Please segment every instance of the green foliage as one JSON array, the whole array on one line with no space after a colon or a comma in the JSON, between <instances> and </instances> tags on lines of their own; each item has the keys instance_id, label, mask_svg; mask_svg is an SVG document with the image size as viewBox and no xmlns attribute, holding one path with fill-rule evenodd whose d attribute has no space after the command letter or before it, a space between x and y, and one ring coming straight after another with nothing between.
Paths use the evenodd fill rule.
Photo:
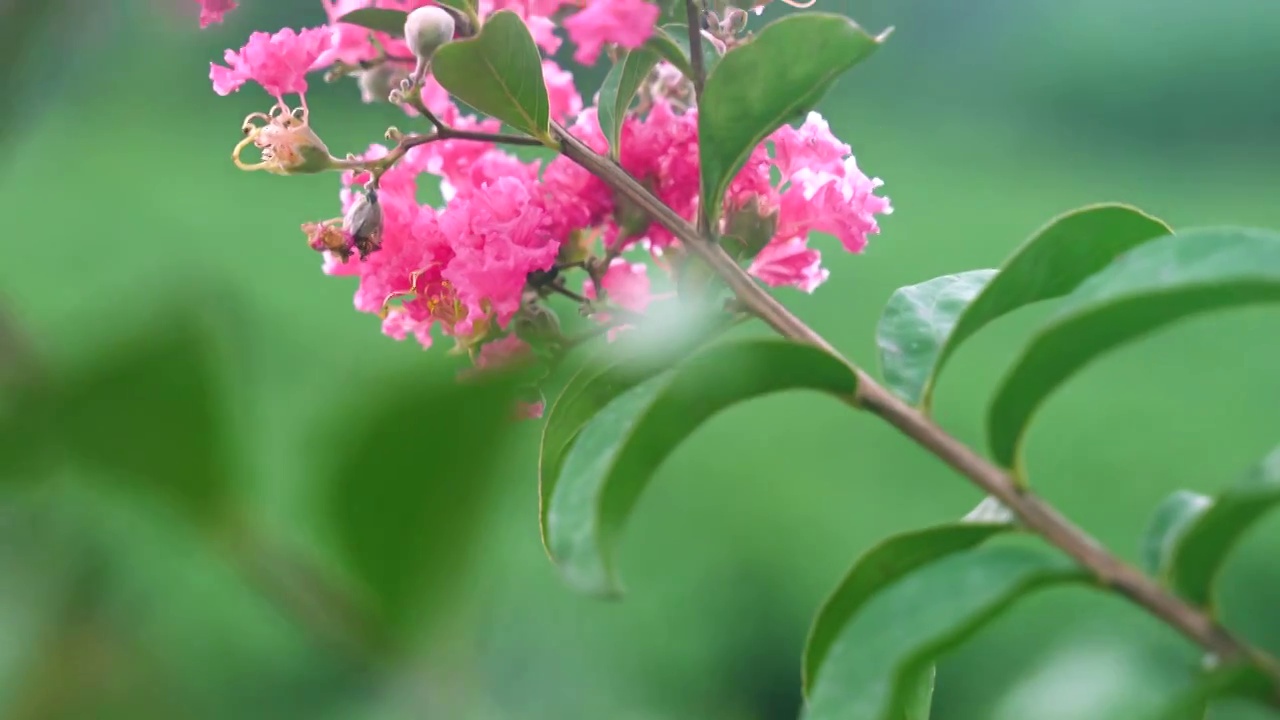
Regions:
<instances>
[{"instance_id":1,"label":"green foliage","mask_svg":"<svg viewBox=\"0 0 1280 720\"><path fill-rule=\"evenodd\" d=\"M888 586L919 568L948 555L972 548L994 535L1013 529L1010 523L981 523L959 522L936 526L894 536L880 543L861 556L820 609L809 632L803 656L802 670L803 686L806 694L810 693L833 644L850 620L856 616L863 606Z\"/></svg>"},{"instance_id":2,"label":"green foliage","mask_svg":"<svg viewBox=\"0 0 1280 720\"><path fill-rule=\"evenodd\" d=\"M383 32L402 39L405 32L405 24L408 13L402 11L370 7L355 10L340 17L338 22L356 25L375 31Z\"/></svg>"},{"instance_id":3,"label":"green foliage","mask_svg":"<svg viewBox=\"0 0 1280 720\"><path fill-rule=\"evenodd\" d=\"M845 396L855 391L856 377L845 364L816 348L771 339L731 343L707 349L660 376L633 387L606 404L582 430L563 461L562 471L546 510L547 546L568 581L583 591L607 595L621 592L612 568L611 551L616 537L653 473L664 459L702 423L727 407L758 396L789 389L814 389Z\"/></svg>"},{"instance_id":4,"label":"green foliage","mask_svg":"<svg viewBox=\"0 0 1280 720\"><path fill-rule=\"evenodd\" d=\"M1177 695L1150 720L1204 720L1210 704L1213 700L1229 697L1241 697L1266 703L1272 691L1270 682L1257 668L1247 665L1234 664L1216 668L1200 674L1189 688Z\"/></svg>"},{"instance_id":5,"label":"green foliage","mask_svg":"<svg viewBox=\"0 0 1280 720\"><path fill-rule=\"evenodd\" d=\"M814 684L832 647L850 622L883 589L932 562L976 546L987 539L1014 528L1013 524L963 521L902 534L888 539L861 556L818 612L805 645L800 678L807 697L812 692ZM892 720L928 720L933 694L934 668L932 664L902 676L902 695Z\"/></svg>"},{"instance_id":6,"label":"green foliage","mask_svg":"<svg viewBox=\"0 0 1280 720\"><path fill-rule=\"evenodd\" d=\"M919 284L900 288L892 294L881 316L877 329L877 343L886 386L900 396L912 403L921 403L923 392L928 388L934 367L956 324L970 303L996 274L997 270L983 269L938 277Z\"/></svg>"},{"instance_id":7,"label":"green foliage","mask_svg":"<svg viewBox=\"0 0 1280 720\"><path fill-rule=\"evenodd\" d=\"M725 329L723 320L681 326L659 323L637 329L620 339L617 345L605 349L578 371L565 386L547 411L540 444L539 471L539 522L544 545L548 548L547 521L551 498L561 474L565 456L585 425L608 404L624 392L670 368Z\"/></svg>"},{"instance_id":8,"label":"green foliage","mask_svg":"<svg viewBox=\"0 0 1280 720\"><path fill-rule=\"evenodd\" d=\"M698 118L702 180L702 197L714 227L727 186L753 149L782 124L801 118L814 108L839 75L871 55L885 36L871 36L845 16L810 12L788 16L769 24L751 40L729 51L707 77Z\"/></svg>"},{"instance_id":9,"label":"green foliage","mask_svg":"<svg viewBox=\"0 0 1280 720\"><path fill-rule=\"evenodd\" d=\"M610 154L616 161L620 156L620 130L625 115L631 105L636 93L660 58L656 52L643 47L633 51L622 50L619 57L606 77L600 89L598 101L600 126L609 144Z\"/></svg>"},{"instance_id":10,"label":"green foliage","mask_svg":"<svg viewBox=\"0 0 1280 720\"><path fill-rule=\"evenodd\" d=\"M61 464L84 472L96 482L122 486L141 496L159 499L185 520L207 530L219 530L233 519L235 452L229 433L228 409L223 402L226 390L218 371L223 363L216 319L193 306L181 308L120 339L114 347L102 347L92 363L70 370L54 380L36 429L49 434L30 439Z\"/></svg>"},{"instance_id":11,"label":"green foliage","mask_svg":"<svg viewBox=\"0 0 1280 720\"><path fill-rule=\"evenodd\" d=\"M1223 308L1280 300L1280 235L1266 231L1231 228L1208 228L1189 231L1138 246L1084 283L1066 298L1061 309L1044 325L1022 353L998 389L988 414L989 443L996 461L1008 467L1018 464L1022 440L1036 408L1077 371L1107 351L1180 319Z\"/></svg>"},{"instance_id":12,"label":"green foliage","mask_svg":"<svg viewBox=\"0 0 1280 720\"><path fill-rule=\"evenodd\" d=\"M656 28L653 36L645 42L646 47L656 52L678 69L687 77L692 78L694 74L691 62L691 50L687 25L674 23ZM701 42L704 72L710 73L721 57L714 45L705 40Z\"/></svg>"},{"instance_id":13,"label":"green foliage","mask_svg":"<svg viewBox=\"0 0 1280 720\"><path fill-rule=\"evenodd\" d=\"M506 376L477 384L457 384L454 380L426 377L419 371L379 380L376 393L383 395L369 417L344 417L326 433L317 433L316 455L324 459L315 478L325 495L324 511L348 571L364 585L377 627L371 629L380 645L395 651L394 643L412 642L441 600L453 577L465 569L499 460L512 427L515 377Z\"/></svg>"},{"instance_id":14,"label":"green foliage","mask_svg":"<svg viewBox=\"0 0 1280 720\"><path fill-rule=\"evenodd\" d=\"M474 108L549 144L549 102L537 47L524 21L512 11L504 10L492 14L475 37L446 44L437 51L432 62L432 72L437 81L454 96Z\"/></svg>"},{"instance_id":15,"label":"green foliage","mask_svg":"<svg viewBox=\"0 0 1280 720\"><path fill-rule=\"evenodd\" d=\"M831 643L820 669L813 678L803 718L807 720L895 720L902 715L904 705L918 690L921 675L942 654L956 646L1020 598L1044 586L1078 582L1085 577L1068 559L1053 551L1020 547L993 546L962 550L925 564L897 581L880 586L845 623Z\"/></svg>"},{"instance_id":16,"label":"green foliage","mask_svg":"<svg viewBox=\"0 0 1280 720\"><path fill-rule=\"evenodd\" d=\"M1280 450L1275 450L1244 479L1215 498L1183 491L1173 494L1159 506L1145 535L1145 557L1150 570L1158 574L1169 587L1191 602L1203 606L1212 606L1215 581L1229 553L1248 530L1280 501Z\"/></svg>"},{"instance_id":17,"label":"green foliage","mask_svg":"<svg viewBox=\"0 0 1280 720\"><path fill-rule=\"evenodd\" d=\"M1034 233L1002 266L994 278L987 269L943 277L896 291L881 321L878 337L887 385L908 402L928 407L937 375L960 344L993 321L1026 305L1066 295L1091 276L1133 248L1171 232L1166 224L1130 206L1110 203L1084 207L1059 216Z\"/></svg>"}]
</instances>

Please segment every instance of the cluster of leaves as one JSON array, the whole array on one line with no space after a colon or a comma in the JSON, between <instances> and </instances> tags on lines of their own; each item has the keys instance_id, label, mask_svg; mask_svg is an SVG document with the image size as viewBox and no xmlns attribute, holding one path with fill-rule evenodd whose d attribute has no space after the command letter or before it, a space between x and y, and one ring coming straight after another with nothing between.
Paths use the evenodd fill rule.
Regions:
<instances>
[{"instance_id":1,"label":"cluster of leaves","mask_svg":"<svg viewBox=\"0 0 1280 720\"><path fill-rule=\"evenodd\" d=\"M1212 310L1280 299L1280 234L1237 228L1207 228L1174 233L1166 224L1132 207L1107 203L1061 215L1038 232L999 269L982 269L937 278L895 291L883 314L877 336L886 383L892 391L927 414L936 378L961 344L991 322L1026 305L1056 299L1060 308L1033 336L996 391L986 419L991 456L1025 485L1023 445L1036 410L1075 374L1104 353L1178 320ZM546 418L540 469L541 525L546 549L572 586L602 596L620 592L611 556L620 531L657 466L702 422L732 405L771 392L812 389L849 401L857 390L858 377L848 364L821 349L772 339L705 344L705 332L696 343L669 342L666 354L636 362L624 351L587 365L565 387ZM889 538L858 560L817 616L804 657L805 717L810 720L928 718L936 659L1020 599L1039 588L1072 584L1097 585L1097 581L1054 548L1020 542L989 542L1020 529L1011 514L999 507L952 523ZM884 37L872 37L844 17L814 13L781 18L712 64L698 108L703 197L719 198L749 151L774 129L812 109L839 75L869 55ZM1257 478L1215 500L1180 492L1160 508L1145 542L1150 565L1170 589L1211 613L1211 582L1239 534L1279 498L1274 461ZM437 79L459 99L536 137L555 139L536 76L537 52L519 21L497 14L474 39L444 47L436 62ZM688 47L662 31L646 48L620 56L602 88L604 130L612 141L640 79L661 56L686 67ZM1214 696L1234 694L1265 699L1272 690L1261 669L1247 658L1210 669L1169 708L1170 717L1198 711Z\"/></svg>"}]
</instances>

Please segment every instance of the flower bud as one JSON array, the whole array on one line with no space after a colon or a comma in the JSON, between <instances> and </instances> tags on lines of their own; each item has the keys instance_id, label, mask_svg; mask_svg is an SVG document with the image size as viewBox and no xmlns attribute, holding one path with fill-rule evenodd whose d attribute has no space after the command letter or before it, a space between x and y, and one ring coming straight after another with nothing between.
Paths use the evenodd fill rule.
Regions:
<instances>
[{"instance_id":1,"label":"flower bud","mask_svg":"<svg viewBox=\"0 0 1280 720\"><path fill-rule=\"evenodd\" d=\"M348 210L343 220L343 230L349 234L355 247L359 252L362 260L379 248L382 225L382 211L377 199L376 190L371 190L364 194L358 196Z\"/></svg>"},{"instance_id":2,"label":"flower bud","mask_svg":"<svg viewBox=\"0 0 1280 720\"><path fill-rule=\"evenodd\" d=\"M759 196L754 196L746 203L728 214L720 243L727 253L739 261L749 260L755 257L777 232L778 216L776 209L766 207Z\"/></svg>"},{"instance_id":3,"label":"flower bud","mask_svg":"<svg viewBox=\"0 0 1280 720\"><path fill-rule=\"evenodd\" d=\"M426 6L410 11L405 24L405 39L411 51L421 60L428 60L439 47L452 40L455 30L455 20L452 14L439 6Z\"/></svg>"},{"instance_id":4,"label":"flower bud","mask_svg":"<svg viewBox=\"0 0 1280 720\"><path fill-rule=\"evenodd\" d=\"M391 63L383 63L358 74L357 79L363 102L367 104L386 101L393 90L398 87L409 75L408 70Z\"/></svg>"}]
</instances>

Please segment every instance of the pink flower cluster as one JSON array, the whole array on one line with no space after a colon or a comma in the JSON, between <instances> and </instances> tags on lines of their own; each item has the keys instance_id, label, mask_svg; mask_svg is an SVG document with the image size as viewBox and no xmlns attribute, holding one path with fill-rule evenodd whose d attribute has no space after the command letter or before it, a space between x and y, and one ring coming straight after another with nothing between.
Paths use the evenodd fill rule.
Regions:
<instances>
[{"instance_id":1,"label":"pink flower cluster","mask_svg":"<svg viewBox=\"0 0 1280 720\"><path fill-rule=\"evenodd\" d=\"M611 339L660 297L653 291L680 248L675 236L620 202L604 182L563 155L547 161L523 160L489 141L450 138L417 144L390 166L374 164L391 150L376 144L359 156L329 163L347 168L339 197L344 218L303 225L313 248L324 253L324 272L359 279L353 302L358 311L381 315L384 334L430 346L434 332L451 337L483 366L498 364L529 349L515 333L515 319L545 294L546 282L575 267L588 271L581 295L593 301L592 318L609 325ZM876 216L892 212L888 199L875 194L881 183L860 171L848 145L837 139L821 116L811 113L800 127L782 126L759 145L716 203L723 207L720 232L745 224L757 229L747 271L766 285L812 291L828 278L819 251L809 245L812 233L832 234L848 252L861 252L878 227ZM282 112L263 116L273 125L245 131L286 172L293 156L272 145L288 131L324 148L309 128L305 97L308 74L336 63L352 66L388 61L408 51L401 40L336 22L343 14L368 5L368 0L322 0L331 24L317 28L253 34L241 50L226 52L225 64L210 67L214 90L225 95L254 80L276 99ZM664 63L640 110L623 119L618 162L683 218L695 220L700 200L697 112L666 93L678 71ZM636 47L650 34L657 8L641 0L586 0L564 23L582 61L593 61L607 42ZM550 61L542 62L553 117L598 153L609 151L595 107L584 107L572 75ZM524 16L540 46L551 52L559 43L549 17L561 10L564 0L481 0L481 15L508 8ZM421 89L421 100L437 119L456 130L497 133L501 123L464 116L444 89L428 77ZM372 203L378 208L372 243L342 228ZM422 177L434 177L446 202L440 209L418 201ZM421 0L375 0L376 7L408 11L428 3ZM301 94L301 114L289 111L283 96ZM653 262L634 262L646 250ZM575 294L561 283L561 294Z\"/></svg>"},{"instance_id":2,"label":"pink flower cluster","mask_svg":"<svg viewBox=\"0 0 1280 720\"><path fill-rule=\"evenodd\" d=\"M479 11L482 17L495 11L507 9L516 12L526 21L537 44L548 53L556 53L562 41L554 33L556 25L551 19L570 5L580 9L562 21L564 28L577 49L574 55L575 61L589 65L594 63L605 45L614 44L627 49L639 48L650 37L661 12L658 6L645 0L480 0ZM408 11L435 3L431 0L320 0L327 16L326 31L331 35L330 60L338 60L353 65L376 58L384 49L389 55L408 58L409 54L403 38L340 22L340 18L355 10L372 7L393 10ZM225 14L237 6L236 0L196 0L200 5L200 24L202 28L222 21Z\"/></svg>"}]
</instances>

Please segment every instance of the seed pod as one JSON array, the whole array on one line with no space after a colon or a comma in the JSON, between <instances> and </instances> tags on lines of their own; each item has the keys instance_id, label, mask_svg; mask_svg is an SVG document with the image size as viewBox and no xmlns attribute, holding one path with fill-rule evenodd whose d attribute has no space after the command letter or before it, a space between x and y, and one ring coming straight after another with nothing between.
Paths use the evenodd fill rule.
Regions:
<instances>
[{"instance_id":1,"label":"seed pod","mask_svg":"<svg viewBox=\"0 0 1280 720\"><path fill-rule=\"evenodd\" d=\"M421 60L429 60L436 50L453 38L455 30L455 20L452 14L439 6L427 6L416 9L409 13L405 25L405 39L411 51Z\"/></svg>"},{"instance_id":2,"label":"seed pod","mask_svg":"<svg viewBox=\"0 0 1280 720\"><path fill-rule=\"evenodd\" d=\"M371 190L365 194L358 196L345 215L343 222L343 230L349 234L362 260L379 248L382 225L382 212L377 200L376 191Z\"/></svg>"}]
</instances>

